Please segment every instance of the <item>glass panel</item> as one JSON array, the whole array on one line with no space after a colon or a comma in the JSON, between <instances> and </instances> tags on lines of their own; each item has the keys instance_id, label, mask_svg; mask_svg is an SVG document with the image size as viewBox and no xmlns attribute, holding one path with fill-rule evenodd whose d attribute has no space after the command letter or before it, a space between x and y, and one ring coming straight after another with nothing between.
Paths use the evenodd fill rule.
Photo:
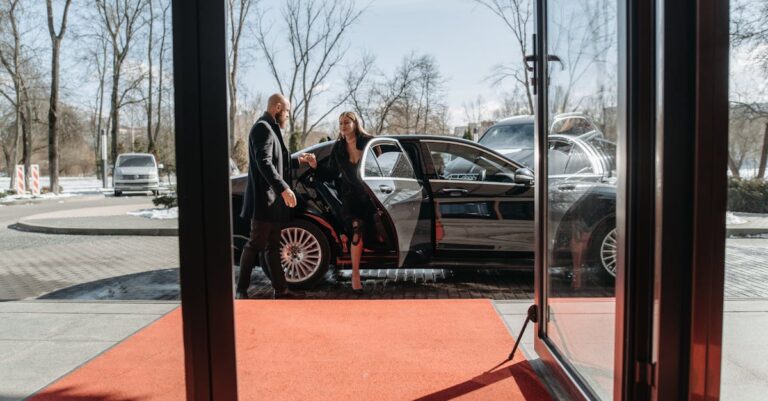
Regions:
<instances>
[{"instance_id":1,"label":"glass panel","mask_svg":"<svg viewBox=\"0 0 768 401\"><path fill-rule=\"evenodd\" d=\"M617 61L617 3L606 0L585 0L577 2L562 0L547 0L548 101L547 116L549 136L548 163L548 264L547 269L549 314L546 329L548 338L575 373L602 399L612 399L615 323L614 283L616 250L615 209L616 205L615 144L617 137L616 119Z\"/></svg>"},{"instance_id":2,"label":"glass panel","mask_svg":"<svg viewBox=\"0 0 768 401\"><path fill-rule=\"evenodd\" d=\"M377 155L376 160L380 166L383 177L404 178L408 178L415 179L415 173L407 157L400 147L394 144L385 144L381 145L377 145L372 148Z\"/></svg>"},{"instance_id":3,"label":"glass panel","mask_svg":"<svg viewBox=\"0 0 768 401\"><path fill-rule=\"evenodd\" d=\"M51 44L45 19L49 18L43 2L1 2L0 7L0 52L8 62L0 67L3 96L0 100L0 280L0 314L2 318L0 399L26 399L36 392L40 398L57 399L111 398L108 394L121 394L122 399L151 398L151 393L125 383L147 382L139 376L155 369L183 377L183 358L169 358L167 362L145 349L136 349L139 370L129 371L120 368L127 360L113 360L97 373L91 359L99 355L115 359L131 345L122 341L131 336L146 338L165 324L172 328L159 346L181 352L181 334L179 272L180 267L177 231L173 66L171 0L135 1L104 0L65 7L64 1L53 1L50 12L56 32L62 35L57 68L52 68ZM76 369L85 376L122 377L98 391L55 382ZM184 399L184 387L171 385L163 389L172 398ZM49 127L56 131L57 146L49 148ZM136 9L135 17L122 12L127 7ZM22 49L18 57L9 57L15 47ZM58 100L51 104L52 93L58 93ZM101 354L111 348L114 354Z\"/></svg>"},{"instance_id":4,"label":"glass panel","mask_svg":"<svg viewBox=\"0 0 768 401\"><path fill-rule=\"evenodd\" d=\"M768 157L768 35L765 24L768 19L768 2L753 0L731 0L731 42L729 95L730 105L728 177L728 204L726 218L724 305L721 373L721 400L729 401L744 400L763 400L768 392L768 346L765 341L765 333L768 328L768 204L768 184L766 180L766 161Z\"/></svg>"},{"instance_id":5,"label":"glass panel","mask_svg":"<svg viewBox=\"0 0 768 401\"><path fill-rule=\"evenodd\" d=\"M514 166L499 159L491 154L476 148L462 145L433 142L427 143L437 174L441 179L467 181L502 182L514 182Z\"/></svg>"},{"instance_id":6,"label":"glass panel","mask_svg":"<svg viewBox=\"0 0 768 401\"><path fill-rule=\"evenodd\" d=\"M369 149L367 154L365 163L364 168L364 177L382 177L382 173L376 159L376 155L374 154L372 149Z\"/></svg>"}]
</instances>

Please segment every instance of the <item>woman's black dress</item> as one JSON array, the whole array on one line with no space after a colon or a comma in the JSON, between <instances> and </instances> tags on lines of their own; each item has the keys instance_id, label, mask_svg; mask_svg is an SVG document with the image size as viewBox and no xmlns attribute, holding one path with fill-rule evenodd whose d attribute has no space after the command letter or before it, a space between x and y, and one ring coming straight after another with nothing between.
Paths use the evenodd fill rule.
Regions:
<instances>
[{"instance_id":1,"label":"woman's black dress","mask_svg":"<svg viewBox=\"0 0 768 401\"><path fill-rule=\"evenodd\" d=\"M364 238L368 238L367 231L373 226L372 221L375 210L359 174L359 165L362 159L355 163L350 162L345 139L339 139L334 145L327 165L318 164L316 173L318 178L323 181L332 181L336 183L341 203L341 212L348 238L353 239L353 221L358 220L360 226L360 232L364 234ZM363 150L369 139L359 136L356 145L357 149Z\"/></svg>"}]
</instances>

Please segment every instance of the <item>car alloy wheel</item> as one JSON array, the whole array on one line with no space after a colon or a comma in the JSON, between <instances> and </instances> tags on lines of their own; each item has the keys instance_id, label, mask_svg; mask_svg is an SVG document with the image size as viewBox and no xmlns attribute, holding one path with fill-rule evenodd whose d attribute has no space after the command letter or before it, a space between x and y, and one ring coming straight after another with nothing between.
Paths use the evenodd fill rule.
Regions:
<instances>
[{"instance_id":1,"label":"car alloy wheel","mask_svg":"<svg viewBox=\"0 0 768 401\"><path fill-rule=\"evenodd\" d=\"M617 276L616 275L617 251L617 238L616 229L614 228L606 234L601 243L600 250L600 258L601 264L605 271L613 277Z\"/></svg>"},{"instance_id":2,"label":"car alloy wheel","mask_svg":"<svg viewBox=\"0 0 768 401\"><path fill-rule=\"evenodd\" d=\"M281 250L280 255L283 268L287 282L292 283L302 283L314 276L321 267L322 263L322 256L323 249L317 237L309 231L301 227L294 226L283 229L281 233Z\"/></svg>"}]
</instances>

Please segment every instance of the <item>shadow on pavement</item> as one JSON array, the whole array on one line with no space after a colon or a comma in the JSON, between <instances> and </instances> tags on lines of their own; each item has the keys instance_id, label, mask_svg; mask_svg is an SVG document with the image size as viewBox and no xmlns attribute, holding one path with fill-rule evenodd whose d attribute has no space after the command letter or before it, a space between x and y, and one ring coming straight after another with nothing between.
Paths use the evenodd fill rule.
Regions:
<instances>
[{"instance_id":1,"label":"shadow on pavement","mask_svg":"<svg viewBox=\"0 0 768 401\"><path fill-rule=\"evenodd\" d=\"M325 280L312 289L304 291L307 299L453 299L486 298L497 300L532 299L534 294L533 272L493 270L404 269L364 269L360 272L365 290L360 294L351 291L351 270L329 272ZM37 298L44 300L180 300L179 269L173 268L132 274L84 283L49 293ZM562 280L554 280L553 285L559 288L559 296L580 296L609 297L613 295L612 285L592 283L581 288L572 288L570 281L566 275ZM255 268L252 277L248 295L254 299L269 299L272 295L271 283L259 268ZM233 285L239 269L236 265L233 270Z\"/></svg>"}]
</instances>

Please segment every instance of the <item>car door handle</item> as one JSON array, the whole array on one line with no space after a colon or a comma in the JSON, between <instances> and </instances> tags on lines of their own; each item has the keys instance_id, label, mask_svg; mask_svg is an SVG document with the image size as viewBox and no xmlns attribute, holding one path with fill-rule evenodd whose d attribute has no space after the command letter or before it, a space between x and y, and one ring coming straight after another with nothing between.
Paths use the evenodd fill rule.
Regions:
<instances>
[{"instance_id":1,"label":"car door handle","mask_svg":"<svg viewBox=\"0 0 768 401\"><path fill-rule=\"evenodd\" d=\"M386 193L391 193L393 190L393 188L389 186L385 185L380 185L379 188L381 192Z\"/></svg>"},{"instance_id":2,"label":"car door handle","mask_svg":"<svg viewBox=\"0 0 768 401\"><path fill-rule=\"evenodd\" d=\"M557 186L557 189L563 191L571 191L575 189L577 187L573 184L563 184L565 185L561 185Z\"/></svg>"},{"instance_id":3,"label":"car door handle","mask_svg":"<svg viewBox=\"0 0 768 401\"><path fill-rule=\"evenodd\" d=\"M452 196L460 196L465 195L469 192L465 189L461 188L445 188L441 189L441 192L448 194Z\"/></svg>"}]
</instances>

